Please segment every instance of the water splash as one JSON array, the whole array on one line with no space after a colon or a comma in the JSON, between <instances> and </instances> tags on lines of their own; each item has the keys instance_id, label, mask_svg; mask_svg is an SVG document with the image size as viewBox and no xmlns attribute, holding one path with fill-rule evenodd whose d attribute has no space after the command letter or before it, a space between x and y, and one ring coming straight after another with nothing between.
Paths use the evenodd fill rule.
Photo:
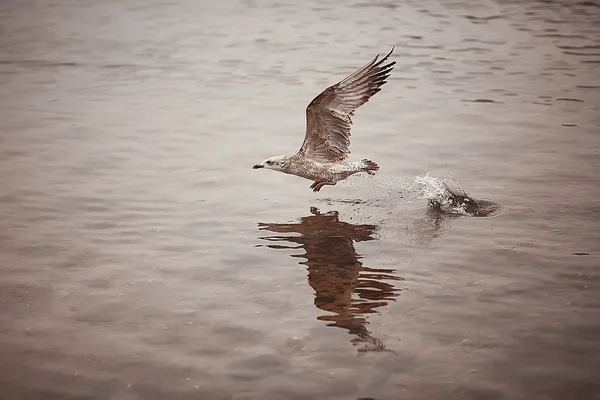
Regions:
<instances>
[{"instance_id":1,"label":"water splash","mask_svg":"<svg viewBox=\"0 0 600 400\"><path fill-rule=\"evenodd\" d=\"M353 176L344 181L345 185L340 187L340 191L345 198L336 198L328 197L321 199L329 204L336 203L341 203L353 205L368 205L374 207L382 207L387 208L400 205L405 202L409 203L426 201L432 211L448 215L481 217L490 215L500 208L497 204L489 201L476 199L467 194L460 183L451 177L442 179L431 175L428 172L422 175L412 176L384 175L380 174L375 176L375 185L373 185L372 177L360 176ZM369 186L370 197L365 198L363 193L356 198L356 188L363 188ZM399 202L399 199L404 199L404 202Z\"/></svg>"},{"instance_id":2,"label":"water splash","mask_svg":"<svg viewBox=\"0 0 600 400\"><path fill-rule=\"evenodd\" d=\"M426 174L415 177L413 183L412 191L417 191L421 199L427 200L430 207L435 210L449 214L479 217L488 216L498 209L498 205L489 201L475 199L467 194L461 185L453 178L442 179Z\"/></svg>"}]
</instances>

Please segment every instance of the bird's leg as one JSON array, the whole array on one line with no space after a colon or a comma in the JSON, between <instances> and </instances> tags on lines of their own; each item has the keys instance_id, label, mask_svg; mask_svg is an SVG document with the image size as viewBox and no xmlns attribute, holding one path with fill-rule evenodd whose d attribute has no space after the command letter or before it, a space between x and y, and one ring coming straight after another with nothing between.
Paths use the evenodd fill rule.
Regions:
<instances>
[{"instance_id":1,"label":"bird's leg","mask_svg":"<svg viewBox=\"0 0 600 400\"><path fill-rule=\"evenodd\" d=\"M316 181L309 187L315 192L319 192L322 187L326 185L334 185L337 183L335 182L317 181Z\"/></svg>"},{"instance_id":2,"label":"bird's leg","mask_svg":"<svg viewBox=\"0 0 600 400\"><path fill-rule=\"evenodd\" d=\"M322 187L323 187L325 183L323 182L316 182L314 183L313 192L319 192Z\"/></svg>"}]
</instances>

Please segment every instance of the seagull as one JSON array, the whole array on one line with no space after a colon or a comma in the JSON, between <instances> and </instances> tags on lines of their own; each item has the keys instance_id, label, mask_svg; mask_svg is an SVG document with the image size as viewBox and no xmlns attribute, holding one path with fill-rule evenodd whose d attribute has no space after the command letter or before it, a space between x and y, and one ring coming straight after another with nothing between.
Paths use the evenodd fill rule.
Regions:
<instances>
[{"instance_id":1,"label":"seagull","mask_svg":"<svg viewBox=\"0 0 600 400\"><path fill-rule=\"evenodd\" d=\"M392 71L395 61L384 64L394 50L393 47L388 54L379 60L379 54L370 62L340 82L329 87L311 101L306 110L306 134L300 150L284 155L271 157L252 167L255 169L264 168L294 175L314 181L310 188L317 193L324 185L332 185L356 173L363 172L373 175L379 168L378 164L368 159L350 162L346 161L350 153L350 130L355 110L368 101L375 93L379 92Z\"/></svg>"}]
</instances>

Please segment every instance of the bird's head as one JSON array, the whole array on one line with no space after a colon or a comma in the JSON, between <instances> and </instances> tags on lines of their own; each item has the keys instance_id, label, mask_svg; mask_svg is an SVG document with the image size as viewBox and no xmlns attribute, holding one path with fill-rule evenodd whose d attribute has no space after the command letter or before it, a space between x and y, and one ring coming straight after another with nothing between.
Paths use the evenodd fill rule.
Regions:
<instances>
[{"instance_id":1,"label":"bird's head","mask_svg":"<svg viewBox=\"0 0 600 400\"><path fill-rule=\"evenodd\" d=\"M257 169L262 168L270 169L278 171L281 171L285 168L286 164L286 157L284 156L275 156L268 158L261 163L253 166L253 169Z\"/></svg>"}]
</instances>

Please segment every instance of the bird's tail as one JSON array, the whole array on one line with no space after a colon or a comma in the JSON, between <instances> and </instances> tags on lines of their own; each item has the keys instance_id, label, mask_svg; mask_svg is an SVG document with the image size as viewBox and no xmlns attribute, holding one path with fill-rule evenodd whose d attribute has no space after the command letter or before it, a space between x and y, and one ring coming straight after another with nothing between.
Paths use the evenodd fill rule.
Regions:
<instances>
[{"instance_id":1,"label":"bird's tail","mask_svg":"<svg viewBox=\"0 0 600 400\"><path fill-rule=\"evenodd\" d=\"M378 168L380 168L378 164L372 161L367 159L362 159L364 160L361 160L364 167L364 171L371 175L373 175L375 170L376 171L380 169Z\"/></svg>"}]
</instances>

